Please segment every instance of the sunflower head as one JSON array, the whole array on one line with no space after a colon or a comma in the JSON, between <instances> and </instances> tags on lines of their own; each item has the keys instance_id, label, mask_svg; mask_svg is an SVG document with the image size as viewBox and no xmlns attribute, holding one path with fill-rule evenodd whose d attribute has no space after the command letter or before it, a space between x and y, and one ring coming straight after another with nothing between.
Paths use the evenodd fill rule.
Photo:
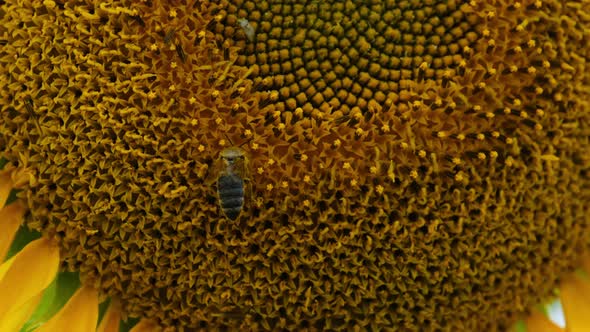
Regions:
<instances>
[{"instance_id":1,"label":"sunflower head","mask_svg":"<svg viewBox=\"0 0 590 332\"><path fill-rule=\"evenodd\" d=\"M574 268L589 243L589 157L590 74L585 67L590 57L590 24L582 1L290 1L232 1L52 2L3 2L1 21L10 33L1 35L0 64L2 71L0 142L6 160L29 175L19 195L29 207L26 223L60 245L62 269L80 272L82 282L119 301L124 315L154 318L160 325L182 329L211 328L363 329L372 328L487 330L506 328L528 309L550 295L562 273ZM245 180L243 211L235 221L225 216L215 184L219 177L221 151L239 145L249 157L240 178Z\"/></svg>"}]
</instances>

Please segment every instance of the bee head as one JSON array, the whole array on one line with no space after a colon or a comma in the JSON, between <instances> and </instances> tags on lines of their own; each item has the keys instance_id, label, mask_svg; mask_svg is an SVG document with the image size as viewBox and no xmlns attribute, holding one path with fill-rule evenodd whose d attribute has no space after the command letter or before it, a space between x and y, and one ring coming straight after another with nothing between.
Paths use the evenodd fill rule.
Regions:
<instances>
[{"instance_id":1,"label":"bee head","mask_svg":"<svg viewBox=\"0 0 590 332\"><path fill-rule=\"evenodd\" d=\"M243 149L234 146L234 147L227 148L221 151L220 156L226 163L230 165L234 163L237 160L245 158L245 152Z\"/></svg>"}]
</instances>

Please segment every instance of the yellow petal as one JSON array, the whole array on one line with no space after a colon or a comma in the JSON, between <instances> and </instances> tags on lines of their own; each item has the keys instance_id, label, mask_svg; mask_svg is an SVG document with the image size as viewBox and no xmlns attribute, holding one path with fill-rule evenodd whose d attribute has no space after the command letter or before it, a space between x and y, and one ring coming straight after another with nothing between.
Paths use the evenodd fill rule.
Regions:
<instances>
[{"instance_id":1,"label":"yellow petal","mask_svg":"<svg viewBox=\"0 0 590 332\"><path fill-rule=\"evenodd\" d=\"M8 270L10 268L16 257L15 255L8 260L0 265L0 283L1 281Z\"/></svg>"},{"instance_id":2,"label":"yellow petal","mask_svg":"<svg viewBox=\"0 0 590 332\"><path fill-rule=\"evenodd\" d=\"M44 293L39 293L38 295L34 296L23 304L17 307L13 307L7 312L5 316L0 322L0 331L7 332L16 332L20 331L24 324L26 323L37 307Z\"/></svg>"},{"instance_id":3,"label":"yellow petal","mask_svg":"<svg viewBox=\"0 0 590 332\"><path fill-rule=\"evenodd\" d=\"M78 332L94 332L96 328L98 317L98 293L93 287L84 286L78 290L60 311L51 319L35 331L38 332L74 331Z\"/></svg>"},{"instance_id":4,"label":"yellow petal","mask_svg":"<svg viewBox=\"0 0 590 332\"><path fill-rule=\"evenodd\" d=\"M556 325L552 322L543 314L535 311L531 316L527 318L526 323L527 327L527 331L536 332L564 332L565 330Z\"/></svg>"},{"instance_id":5,"label":"yellow petal","mask_svg":"<svg viewBox=\"0 0 590 332\"><path fill-rule=\"evenodd\" d=\"M566 328L568 332L586 332L590 331L590 283L577 275L572 276L574 277L569 278L561 285L560 292L561 300L566 322Z\"/></svg>"},{"instance_id":6,"label":"yellow petal","mask_svg":"<svg viewBox=\"0 0 590 332\"><path fill-rule=\"evenodd\" d=\"M8 251L16 233L21 223L25 210L24 206L17 202L18 203L11 204L0 209L0 263L4 258Z\"/></svg>"},{"instance_id":7,"label":"yellow petal","mask_svg":"<svg viewBox=\"0 0 590 332\"><path fill-rule=\"evenodd\" d=\"M131 329L130 332L157 332L161 331L161 329L154 321L146 319L143 319Z\"/></svg>"},{"instance_id":8,"label":"yellow petal","mask_svg":"<svg viewBox=\"0 0 590 332\"><path fill-rule=\"evenodd\" d=\"M107 311L103 317L101 322L96 332L119 332L119 326L121 318L120 306L117 301L113 300L110 304Z\"/></svg>"},{"instance_id":9,"label":"yellow petal","mask_svg":"<svg viewBox=\"0 0 590 332\"><path fill-rule=\"evenodd\" d=\"M31 242L11 259L10 261L3 264L11 265L7 268L3 277L0 281L0 316L0 322L5 319L7 313L21 307L43 292L55 277L58 269L59 261L59 248L46 238L42 238Z\"/></svg>"},{"instance_id":10,"label":"yellow petal","mask_svg":"<svg viewBox=\"0 0 590 332\"><path fill-rule=\"evenodd\" d=\"M12 190L13 186L11 179L11 175L9 171L2 171L4 172L0 172L0 208L4 206L11 190Z\"/></svg>"}]
</instances>

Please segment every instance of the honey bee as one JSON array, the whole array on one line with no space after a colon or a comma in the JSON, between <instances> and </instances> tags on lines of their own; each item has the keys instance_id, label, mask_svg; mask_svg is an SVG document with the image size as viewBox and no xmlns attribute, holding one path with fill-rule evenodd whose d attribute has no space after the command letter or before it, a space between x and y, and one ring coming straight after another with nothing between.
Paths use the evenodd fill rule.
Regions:
<instances>
[{"instance_id":1,"label":"honey bee","mask_svg":"<svg viewBox=\"0 0 590 332\"><path fill-rule=\"evenodd\" d=\"M164 43L167 45L169 45L173 38L174 38L176 30L174 29L170 29L164 36Z\"/></svg>"},{"instance_id":2,"label":"honey bee","mask_svg":"<svg viewBox=\"0 0 590 332\"><path fill-rule=\"evenodd\" d=\"M244 33L250 42L253 42L255 37L255 29L252 25L248 20L244 18L240 18L239 20L238 18L238 23L244 32Z\"/></svg>"},{"instance_id":3,"label":"honey bee","mask_svg":"<svg viewBox=\"0 0 590 332\"><path fill-rule=\"evenodd\" d=\"M245 184L250 181L247 177L248 159L244 150L240 147L236 146L232 146L221 151L219 158L220 170L217 180L217 190L220 207L227 218L233 221L238 218L243 208L245 199Z\"/></svg>"},{"instance_id":4,"label":"honey bee","mask_svg":"<svg viewBox=\"0 0 590 332\"><path fill-rule=\"evenodd\" d=\"M176 45L176 50L179 57L183 63L185 63L187 58L186 59L186 54L183 49L181 45L179 44Z\"/></svg>"}]
</instances>

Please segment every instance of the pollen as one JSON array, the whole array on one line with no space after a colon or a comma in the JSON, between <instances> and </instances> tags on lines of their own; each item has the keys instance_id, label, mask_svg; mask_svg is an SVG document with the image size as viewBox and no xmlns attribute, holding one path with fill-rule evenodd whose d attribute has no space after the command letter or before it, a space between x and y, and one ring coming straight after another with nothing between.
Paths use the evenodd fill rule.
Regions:
<instances>
[{"instance_id":1,"label":"pollen","mask_svg":"<svg viewBox=\"0 0 590 332\"><path fill-rule=\"evenodd\" d=\"M385 189L384 188L382 185L378 185L375 187L375 191L379 194L381 194L379 195L383 194Z\"/></svg>"},{"instance_id":2,"label":"pollen","mask_svg":"<svg viewBox=\"0 0 590 332\"><path fill-rule=\"evenodd\" d=\"M527 44L528 47L532 48L536 46L536 41L532 39L528 41Z\"/></svg>"}]
</instances>

